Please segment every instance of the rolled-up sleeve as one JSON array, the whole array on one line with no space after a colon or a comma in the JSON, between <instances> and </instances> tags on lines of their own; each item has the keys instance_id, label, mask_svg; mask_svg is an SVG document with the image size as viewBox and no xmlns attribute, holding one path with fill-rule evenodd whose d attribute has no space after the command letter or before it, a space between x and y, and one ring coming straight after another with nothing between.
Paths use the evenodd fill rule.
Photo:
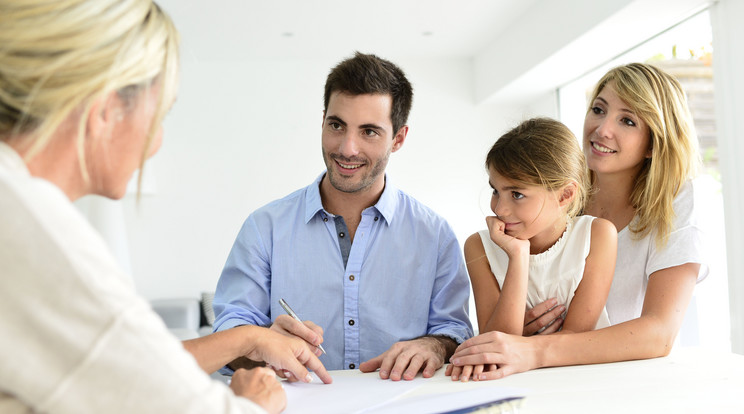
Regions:
<instances>
[{"instance_id":1,"label":"rolled-up sleeve","mask_svg":"<svg viewBox=\"0 0 744 414\"><path fill-rule=\"evenodd\" d=\"M461 250L454 233L448 225L444 224L443 226L437 266L437 274L431 299L428 334L433 335L442 335L450 337L459 343L473 336L473 332L468 313L470 285Z\"/></svg>"}]
</instances>

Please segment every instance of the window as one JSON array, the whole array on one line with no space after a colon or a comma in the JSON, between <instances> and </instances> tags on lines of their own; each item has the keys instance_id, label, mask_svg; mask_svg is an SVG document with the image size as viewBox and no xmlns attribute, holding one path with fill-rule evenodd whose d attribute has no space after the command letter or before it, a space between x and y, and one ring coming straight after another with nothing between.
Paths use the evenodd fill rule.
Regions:
<instances>
[{"instance_id":1,"label":"window","mask_svg":"<svg viewBox=\"0 0 744 414\"><path fill-rule=\"evenodd\" d=\"M583 123L589 97L596 82L612 67L631 62L645 62L658 66L676 77L685 89L697 132L704 164L701 180L710 194L706 199L710 204L703 207L707 215L717 220L706 230L711 230L709 251L710 271L707 279L697 285L678 339L681 346L704 346L730 351L730 326L723 215L723 209L716 143L716 138L712 60L713 56L712 34L709 11L703 11L565 85L558 89L558 103L560 118L578 137L582 137Z\"/></svg>"}]
</instances>

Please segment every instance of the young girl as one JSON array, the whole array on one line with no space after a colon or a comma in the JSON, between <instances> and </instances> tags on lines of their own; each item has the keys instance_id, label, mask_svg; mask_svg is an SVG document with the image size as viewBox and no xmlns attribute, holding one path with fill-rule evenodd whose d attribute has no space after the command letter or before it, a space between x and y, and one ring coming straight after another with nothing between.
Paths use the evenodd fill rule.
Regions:
<instances>
[{"instance_id":1,"label":"young girl","mask_svg":"<svg viewBox=\"0 0 744 414\"><path fill-rule=\"evenodd\" d=\"M561 332L581 332L608 326L609 322L604 306L611 285L616 256L617 233L611 222L589 216L577 216L583 208L587 194L588 178L583 154L574 135L560 122L545 118L536 118L524 122L498 139L489 152L486 161L490 185L493 189L491 208L495 215L486 218L488 228L469 237L465 244L465 258L472 283L480 332L497 331L522 335L526 310L551 298L557 298L558 306L567 309ZM469 377L469 370L463 370L463 381ZM483 367L476 367L476 376Z\"/></svg>"}]
</instances>

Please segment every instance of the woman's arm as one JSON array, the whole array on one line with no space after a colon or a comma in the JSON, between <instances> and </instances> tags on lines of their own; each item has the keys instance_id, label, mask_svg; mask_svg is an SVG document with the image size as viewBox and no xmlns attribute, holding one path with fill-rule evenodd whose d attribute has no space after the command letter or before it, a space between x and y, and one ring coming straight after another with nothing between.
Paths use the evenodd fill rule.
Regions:
<instances>
[{"instance_id":1,"label":"woman's arm","mask_svg":"<svg viewBox=\"0 0 744 414\"><path fill-rule=\"evenodd\" d=\"M605 305L612 282L617 254L617 232L615 226L608 220L597 218L592 221L591 230L591 241L590 250L585 262L585 266L583 276L569 307L561 333L578 332L594 330Z\"/></svg>"},{"instance_id":2,"label":"woman's arm","mask_svg":"<svg viewBox=\"0 0 744 414\"><path fill-rule=\"evenodd\" d=\"M264 361L276 371L289 372L297 380L306 381L309 377L308 369L313 370L324 383L331 383L331 377L304 340L299 338L280 334L266 328L250 325L243 325L191 340L183 341L184 348L195 357L200 367L206 372L210 373L243 356L255 361Z\"/></svg>"},{"instance_id":3,"label":"woman's arm","mask_svg":"<svg viewBox=\"0 0 744 414\"><path fill-rule=\"evenodd\" d=\"M461 345L450 360L455 365L498 364L498 370L481 373L480 380L501 378L507 375L542 367L602 363L659 357L668 355L679 330L696 282L700 264L689 263L657 271L650 276L642 312L639 318L598 330L572 334L525 337L492 332L472 338Z\"/></svg>"}]
</instances>

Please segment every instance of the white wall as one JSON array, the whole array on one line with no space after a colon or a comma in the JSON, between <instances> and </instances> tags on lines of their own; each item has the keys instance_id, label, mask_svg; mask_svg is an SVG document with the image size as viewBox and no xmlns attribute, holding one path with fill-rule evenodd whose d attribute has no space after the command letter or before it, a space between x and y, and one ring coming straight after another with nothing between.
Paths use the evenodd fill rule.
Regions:
<instances>
[{"instance_id":1,"label":"white wall","mask_svg":"<svg viewBox=\"0 0 744 414\"><path fill-rule=\"evenodd\" d=\"M147 298L198 296L202 291L213 290L232 243L243 221L252 210L309 183L324 169L320 147L323 87L329 68L353 52L343 53L336 59L234 62L204 62L189 58L189 33L184 33L184 53L181 88L177 102L165 123L165 139L163 149L147 166L156 182L155 194L144 194L138 205L132 195L125 200L125 217L129 233L133 276L138 290ZM472 102L471 63L466 60L397 60L414 84L415 93L408 138L402 149L391 156L388 172L397 185L433 208L449 220L461 240L482 227L484 214L478 202L487 183L482 164L486 151L503 129L493 128L502 121Z\"/></svg>"}]
</instances>

